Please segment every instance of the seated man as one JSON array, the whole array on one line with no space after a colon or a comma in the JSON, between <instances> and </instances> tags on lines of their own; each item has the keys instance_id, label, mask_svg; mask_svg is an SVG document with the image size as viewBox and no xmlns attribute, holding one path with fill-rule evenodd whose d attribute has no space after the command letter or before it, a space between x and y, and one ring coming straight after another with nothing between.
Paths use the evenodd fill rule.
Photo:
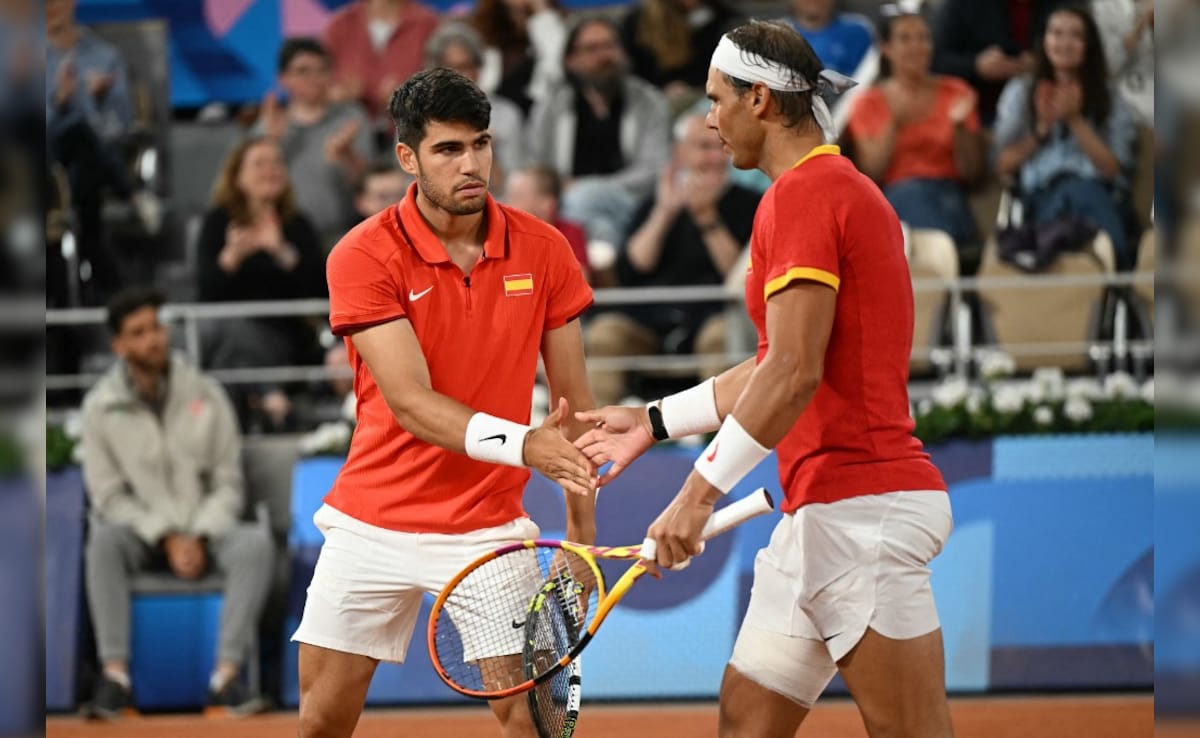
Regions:
<instances>
[{"instance_id":1,"label":"seated man","mask_svg":"<svg viewBox=\"0 0 1200 738\"><path fill-rule=\"evenodd\" d=\"M674 158L659 178L657 193L643 203L634 215L632 233L617 260L617 275L620 286L722 285L750 237L759 194L728 182L729 160L715 131L707 127L703 113L689 112L676 121ZM723 354L725 350L724 304L691 302L662 305L638 305L594 316L584 333L588 357L622 356L667 353ZM629 390L622 372L591 370L590 384L599 405L618 404ZM716 375L726 367L723 360L706 362L700 372L700 380Z\"/></svg>"},{"instance_id":2,"label":"seated man","mask_svg":"<svg viewBox=\"0 0 1200 738\"><path fill-rule=\"evenodd\" d=\"M221 386L169 354L168 332L157 314L165 298L156 289L130 288L116 295L109 304L107 320L118 361L86 395L83 405L83 471L92 513L86 552L87 592L103 674L91 706L93 715L111 720L133 705L129 668L131 579L140 571L163 567L183 579L196 580L212 567L224 573L224 597L216 665L210 679L209 705L240 713L259 710L263 701L237 679L250 650L268 592L272 569L272 544L268 534L257 526L239 522L244 503L239 434L233 408Z\"/></svg>"},{"instance_id":3,"label":"seated man","mask_svg":"<svg viewBox=\"0 0 1200 738\"><path fill-rule=\"evenodd\" d=\"M616 24L608 17L596 16L581 19L569 33L563 59L568 78L553 87L532 110L528 128L527 149L529 162L552 166L564 180L563 214L583 225L591 239L619 244L638 201L653 192L655 179L667 161L670 132L670 108L664 95L650 84L630 74Z\"/></svg>"},{"instance_id":4,"label":"seated man","mask_svg":"<svg viewBox=\"0 0 1200 738\"><path fill-rule=\"evenodd\" d=\"M583 228L578 224L562 218L559 211L562 191L561 179L552 168L541 165L516 170L509 175L505 190L505 203L525 211L554 226L565 236L580 264L588 281L592 285L592 276L589 264L587 236Z\"/></svg>"}]
</instances>

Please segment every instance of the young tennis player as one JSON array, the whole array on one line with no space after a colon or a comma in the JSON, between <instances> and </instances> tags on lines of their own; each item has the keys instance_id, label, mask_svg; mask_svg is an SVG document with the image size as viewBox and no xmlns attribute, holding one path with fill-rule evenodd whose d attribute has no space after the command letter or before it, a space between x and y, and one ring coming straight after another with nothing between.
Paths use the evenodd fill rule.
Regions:
<instances>
[{"instance_id":1,"label":"young tennis player","mask_svg":"<svg viewBox=\"0 0 1200 738\"><path fill-rule=\"evenodd\" d=\"M470 80L444 68L417 73L396 91L391 102L400 166L417 179L401 202L358 224L330 253L327 269L332 330L346 339L358 401L358 423L346 462L314 521L326 535L298 629L301 738L348 738L353 732L378 662L405 660L424 593L436 593L473 559L505 543L537 537L538 529L522 510L522 495L532 467L564 488L568 502L567 537L590 543L594 538L595 468L570 441L588 426L571 419L567 408L591 409L578 316L592 304L592 294L566 240L557 230L527 214L496 203L488 193L492 154L488 99ZM536 738L524 695L490 702L506 738ZM539 352L558 408L540 428L527 426Z\"/></svg>"},{"instance_id":2,"label":"young tennis player","mask_svg":"<svg viewBox=\"0 0 1200 738\"><path fill-rule=\"evenodd\" d=\"M830 144L831 120L823 95L837 93L853 82L825 70L807 43L791 29L778 23L752 22L726 34L713 55L706 90L712 103L708 118L739 168L759 168L773 180L756 213L746 285L747 308L759 335L757 356L711 380L643 408L606 408L576 416L598 426L576 441L597 465L614 462L601 484L619 473L656 440L718 430L676 498L650 527L647 536L657 542L657 563L667 567L698 553L699 534L716 501L775 448L784 495L784 517L756 559L752 598L721 687L720 736L744 738L793 735L836 671L841 671L872 737L947 738L953 735L944 690L942 638L926 567L952 530L951 513L944 480L913 435L906 386L914 320L911 285L898 218L878 189Z\"/></svg>"}]
</instances>

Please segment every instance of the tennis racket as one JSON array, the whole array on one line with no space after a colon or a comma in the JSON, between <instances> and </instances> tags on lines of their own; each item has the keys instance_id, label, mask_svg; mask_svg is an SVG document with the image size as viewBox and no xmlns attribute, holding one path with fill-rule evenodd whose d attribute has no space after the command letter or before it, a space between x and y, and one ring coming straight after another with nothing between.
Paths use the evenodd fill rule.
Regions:
<instances>
[{"instance_id":1,"label":"tennis racket","mask_svg":"<svg viewBox=\"0 0 1200 738\"><path fill-rule=\"evenodd\" d=\"M582 655L548 679L538 684L527 693L527 704L539 738L571 738L575 731L581 703ZM554 652L571 649L579 640L578 632L560 625L568 621L560 616L553 621L561 626L546 628L538 622L543 617L550 617L549 608L573 607L571 600L559 598L559 594L568 591L559 587L552 581L547 581L542 590L531 602L525 628L526 640L522 656L527 678L536 675L536 665L540 658L537 635L549 632L555 640Z\"/></svg>"},{"instance_id":2,"label":"tennis racket","mask_svg":"<svg viewBox=\"0 0 1200 738\"><path fill-rule=\"evenodd\" d=\"M447 584L434 603L429 622L428 647L435 670L447 685L464 695L493 700L523 693L552 678L579 656L610 612L647 569L641 557L644 546L594 547L565 541L537 540L514 543L487 554L470 564ZM714 512L702 531L702 540L716 536L775 507L766 489L761 489ZM609 591L596 558L636 560Z\"/></svg>"}]
</instances>

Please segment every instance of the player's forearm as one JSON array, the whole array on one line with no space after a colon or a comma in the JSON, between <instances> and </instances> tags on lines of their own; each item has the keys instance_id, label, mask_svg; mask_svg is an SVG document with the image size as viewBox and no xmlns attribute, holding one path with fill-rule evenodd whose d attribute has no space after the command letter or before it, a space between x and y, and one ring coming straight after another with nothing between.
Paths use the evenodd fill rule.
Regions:
<instances>
[{"instance_id":1,"label":"player's forearm","mask_svg":"<svg viewBox=\"0 0 1200 738\"><path fill-rule=\"evenodd\" d=\"M756 357L750 357L741 363L725 371L716 378L715 394L718 414L722 420L730 414L747 385L755 369L757 362Z\"/></svg>"},{"instance_id":2,"label":"player's forearm","mask_svg":"<svg viewBox=\"0 0 1200 738\"><path fill-rule=\"evenodd\" d=\"M459 453L466 453L465 436L467 425L475 411L467 406L447 396L428 388L411 386L397 397L384 397L400 425L407 431L422 441Z\"/></svg>"},{"instance_id":3,"label":"player's forearm","mask_svg":"<svg viewBox=\"0 0 1200 738\"><path fill-rule=\"evenodd\" d=\"M595 514L596 492L593 491L587 495L569 494L564 495L566 506L566 536L568 540L586 544L594 544L596 536Z\"/></svg>"},{"instance_id":4,"label":"player's forearm","mask_svg":"<svg viewBox=\"0 0 1200 738\"><path fill-rule=\"evenodd\" d=\"M821 368L804 363L799 356L780 356L769 352L752 372L732 411L740 424L763 447L772 448L778 444L792 427L814 397L821 378Z\"/></svg>"}]
</instances>

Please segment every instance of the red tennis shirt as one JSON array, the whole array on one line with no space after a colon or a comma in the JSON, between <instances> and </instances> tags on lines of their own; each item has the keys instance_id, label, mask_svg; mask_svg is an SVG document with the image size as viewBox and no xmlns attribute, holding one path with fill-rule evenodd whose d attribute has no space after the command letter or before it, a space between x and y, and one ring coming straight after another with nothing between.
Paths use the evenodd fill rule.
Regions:
<instances>
[{"instance_id":1,"label":"red tennis shirt","mask_svg":"<svg viewBox=\"0 0 1200 738\"><path fill-rule=\"evenodd\" d=\"M834 145L817 146L767 190L756 213L746 285L746 304L758 335L757 359L761 362L769 346L765 326L767 300L797 280L817 281L837 290L836 310L820 383L813 400L775 449L785 500L782 510L790 513L806 503L826 503L857 496L911 490L946 490L943 478L913 434L907 388L913 329L912 289L898 218L877 187L845 158Z\"/></svg>"},{"instance_id":2,"label":"red tennis shirt","mask_svg":"<svg viewBox=\"0 0 1200 738\"><path fill-rule=\"evenodd\" d=\"M489 196L486 207L487 229L482 258L466 277L450 259L444 247L417 210L415 183L400 203L362 222L348 233L331 252L327 263L332 331L346 338L357 400L357 424L346 461L324 502L349 515L374 526L409 532L459 533L503 524L523 515L522 494L531 472L525 469L482 462L419 440L399 424L349 337L355 330L402 318L410 321L428 365L433 389L479 411L520 423L529 423L531 398L543 333L566 324L590 307L593 295L565 238L555 228L523 212L500 205Z\"/></svg>"}]
</instances>

